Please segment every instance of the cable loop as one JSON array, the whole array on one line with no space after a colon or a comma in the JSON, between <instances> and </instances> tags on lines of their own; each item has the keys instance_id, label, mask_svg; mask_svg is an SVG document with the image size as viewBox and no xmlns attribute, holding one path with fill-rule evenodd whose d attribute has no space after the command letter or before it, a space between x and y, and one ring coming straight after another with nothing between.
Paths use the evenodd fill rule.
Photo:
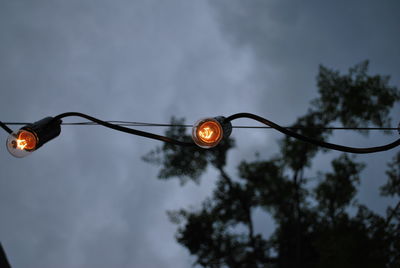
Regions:
<instances>
[{"instance_id":1,"label":"cable loop","mask_svg":"<svg viewBox=\"0 0 400 268\"><path fill-rule=\"evenodd\" d=\"M380 152L389 150L396 147L400 145L400 139L388 144L381 146L365 148L358 148L339 145L325 142L313 139L292 131L262 117L249 113L237 113L226 118L227 121L232 121L239 118L248 118L252 119L269 126L277 130L282 133L305 142L316 145L322 147L339 151L350 153L363 154Z\"/></svg>"},{"instance_id":2,"label":"cable loop","mask_svg":"<svg viewBox=\"0 0 400 268\"><path fill-rule=\"evenodd\" d=\"M56 116L53 120L61 120L62 118L74 116L79 117L81 117L96 123L103 126L119 131L135 135L146 137L152 139L158 140L169 143L181 146L195 146L195 144L193 143L178 141L165 136L158 135L151 133L133 129L106 122L101 120L82 113L74 112L66 112L68 113L63 113Z\"/></svg>"}]
</instances>

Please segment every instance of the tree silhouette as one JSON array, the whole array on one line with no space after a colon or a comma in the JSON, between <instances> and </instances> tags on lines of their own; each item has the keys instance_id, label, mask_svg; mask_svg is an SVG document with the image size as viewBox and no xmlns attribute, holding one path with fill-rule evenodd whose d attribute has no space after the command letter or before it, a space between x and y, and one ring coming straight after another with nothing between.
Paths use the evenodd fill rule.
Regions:
<instances>
[{"instance_id":1,"label":"tree silhouette","mask_svg":"<svg viewBox=\"0 0 400 268\"><path fill-rule=\"evenodd\" d=\"M400 267L400 202L394 207L387 207L386 216L378 215L356 201L355 196L364 164L357 162L353 155L343 154L331 160L332 171L317 173L318 183L312 188L308 182L312 179L304 175L304 170L311 167L317 153L325 150L286 136L280 142L280 153L270 159L251 161L244 161L238 166L239 178L234 178L225 171L227 152L234 147L234 141L230 139L224 140L222 144L210 150L182 147L166 144L143 157L145 161L161 165L159 179L179 178L183 184L190 179L197 182L210 163L220 174L212 195L204 201L199 210L187 209L168 212L171 220L179 226L176 236L177 241L196 256L196 264L207 267ZM292 126L301 128L297 132L316 139L327 140L333 132L323 128L338 123L348 127L364 127L368 126L387 127L391 124L389 112L394 103L400 100L400 94L397 88L388 85L390 77L378 75L368 76L368 60L352 67L346 75L320 65L317 81L319 96L312 101L306 114L299 118ZM388 181L381 189L381 195L400 198L400 153L396 154L387 171ZM268 239L254 231L253 212L259 208L272 215L277 227ZM183 127L172 127L166 133L169 137L190 140ZM184 120L172 118L172 124L182 124ZM351 206L357 213L348 213Z\"/></svg>"}]
</instances>

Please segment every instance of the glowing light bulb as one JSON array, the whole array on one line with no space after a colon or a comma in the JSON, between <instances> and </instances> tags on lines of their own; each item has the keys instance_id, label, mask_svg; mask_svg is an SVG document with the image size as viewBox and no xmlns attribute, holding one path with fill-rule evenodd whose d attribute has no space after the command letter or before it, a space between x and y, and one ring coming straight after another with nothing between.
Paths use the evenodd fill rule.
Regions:
<instances>
[{"instance_id":1,"label":"glowing light bulb","mask_svg":"<svg viewBox=\"0 0 400 268\"><path fill-rule=\"evenodd\" d=\"M7 148L10 154L18 158L21 158L27 156L37 148L38 140L36 134L27 130L22 129L17 132L15 132L11 133L7 139Z\"/></svg>"},{"instance_id":2,"label":"glowing light bulb","mask_svg":"<svg viewBox=\"0 0 400 268\"><path fill-rule=\"evenodd\" d=\"M224 134L222 126L219 121L214 118L207 118L198 121L194 126L192 130L192 137L195 143L199 146L203 148L211 148L216 146L222 139Z\"/></svg>"},{"instance_id":3,"label":"glowing light bulb","mask_svg":"<svg viewBox=\"0 0 400 268\"><path fill-rule=\"evenodd\" d=\"M44 144L56 137L60 134L61 130L61 120L55 120L51 117L46 117L46 118L25 126L16 132L11 133L7 139L7 149L11 155L15 157L20 158L24 157L28 155L39 148Z\"/></svg>"}]
</instances>

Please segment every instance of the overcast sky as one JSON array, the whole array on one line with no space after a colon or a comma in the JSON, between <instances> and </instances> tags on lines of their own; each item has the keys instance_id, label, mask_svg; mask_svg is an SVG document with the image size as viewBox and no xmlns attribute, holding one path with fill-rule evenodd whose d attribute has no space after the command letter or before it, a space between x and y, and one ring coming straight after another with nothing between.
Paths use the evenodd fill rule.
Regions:
<instances>
[{"instance_id":1,"label":"overcast sky","mask_svg":"<svg viewBox=\"0 0 400 268\"><path fill-rule=\"evenodd\" d=\"M391 74L391 84L398 86L400 81L400 1L394 1L234 1L192 1L62 0L10 1L2 0L0 7L0 120L31 122L67 111L83 112L102 119L168 123L171 116L184 117L191 123L204 116L228 115L238 112L253 112L283 125L290 124L306 111L310 100L316 96L315 78L320 64L346 72L348 68L366 59L370 60L370 73ZM161 181L157 179L158 168L142 161L141 157L161 143L95 126L63 126L61 136L24 159L12 158L4 146L0 147L0 239L14 267L189 267L194 260L174 239L176 228L167 218L165 211L190 206L198 206L214 186L216 172L210 169L199 186L189 183L181 188L177 180ZM234 177L236 163L245 158L251 160L257 150L265 158L277 152L279 135L269 130L235 130L233 135L237 140L237 147L229 156L229 171ZM384 183L386 164L396 150L357 158L370 164L365 172L358 198L379 213L391 201L378 198L378 187ZM399 137L374 134L367 138L341 132L331 140L350 146L380 145ZM256 215L258 231L267 234L274 230L270 219ZM329 161L334 152L315 161L318 169L329 169ZM394 126L398 124L400 108L393 108ZM0 138L5 143L7 134L2 130ZM163 133L163 129L156 128L147 130ZM237 123L252 124L244 120ZM64 121L77 121L73 118Z\"/></svg>"}]
</instances>

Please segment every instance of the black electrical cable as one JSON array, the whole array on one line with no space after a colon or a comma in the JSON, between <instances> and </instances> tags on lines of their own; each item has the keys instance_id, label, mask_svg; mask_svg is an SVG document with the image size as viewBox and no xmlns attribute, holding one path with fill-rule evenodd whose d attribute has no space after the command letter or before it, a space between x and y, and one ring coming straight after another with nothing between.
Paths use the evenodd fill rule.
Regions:
<instances>
[{"instance_id":1,"label":"black electrical cable","mask_svg":"<svg viewBox=\"0 0 400 268\"><path fill-rule=\"evenodd\" d=\"M74 116L77 117L81 117L96 123L103 126L119 131L135 135L146 137L152 139L158 140L169 143L182 146L195 146L195 144L191 142L184 142L172 139L171 138L151 133L133 129L106 122L101 120L82 113L74 112L66 112L68 113L63 113L58 115L53 118L53 120L61 120L62 118Z\"/></svg>"},{"instance_id":2,"label":"black electrical cable","mask_svg":"<svg viewBox=\"0 0 400 268\"><path fill-rule=\"evenodd\" d=\"M266 125L266 127L254 126L232 126L235 128L273 128L287 135L312 144L330 149L351 153L363 154L379 152L389 150L400 145L400 139L386 145L376 147L364 148L357 148L344 146L325 142L313 139L290 130L311 129L342 130L399 130L399 128L371 128L367 127L363 128L345 127L283 127L262 117L249 113L237 113L224 119L228 122L241 118L250 118ZM62 118L74 116L85 118L91 122L65 123L61 123L64 125L101 125L116 130L131 134L145 137L182 146L193 146L196 144L189 142L184 142L151 133L124 127L123 126L142 126L183 127L192 127L192 125L175 124L161 124L137 122L119 121L104 121L82 113L74 112L68 112L57 115L53 120L61 120ZM11 135L12 131L7 125L16 125L27 124L15 122L5 123L0 121L0 126Z\"/></svg>"},{"instance_id":3,"label":"black electrical cable","mask_svg":"<svg viewBox=\"0 0 400 268\"><path fill-rule=\"evenodd\" d=\"M11 134L13 132L7 125L0 121L0 127L4 129L7 133Z\"/></svg>"},{"instance_id":4,"label":"black electrical cable","mask_svg":"<svg viewBox=\"0 0 400 268\"><path fill-rule=\"evenodd\" d=\"M389 150L396 147L400 145L400 139L397 140L389 144L381 146L376 147L362 148L357 148L338 145L317 140L307 137L292 131L262 117L249 113L237 113L226 118L225 121L229 122L239 118L248 118L252 119L269 126L287 135L303 141L309 143L322 147L339 151L351 153L362 154L372 153L384 151Z\"/></svg>"},{"instance_id":5,"label":"black electrical cable","mask_svg":"<svg viewBox=\"0 0 400 268\"><path fill-rule=\"evenodd\" d=\"M292 130L312 129L333 130L368 130L391 131L398 131L400 128L390 127L300 127L302 126L297 127L283 126L284 128ZM150 127L177 127L192 128L194 125L186 124L176 124L154 123L139 122L125 121L114 121L116 120L108 121L103 121L109 123L116 125L123 126ZM101 125L95 122L89 121L83 122L64 122L60 125L85 126L96 126ZM244 129L275 129L270 126L256 126L236 125L231 128ZM4 125L25 125L30 124L27 122L3 122Z\"/></svg>"}]
</instances>

